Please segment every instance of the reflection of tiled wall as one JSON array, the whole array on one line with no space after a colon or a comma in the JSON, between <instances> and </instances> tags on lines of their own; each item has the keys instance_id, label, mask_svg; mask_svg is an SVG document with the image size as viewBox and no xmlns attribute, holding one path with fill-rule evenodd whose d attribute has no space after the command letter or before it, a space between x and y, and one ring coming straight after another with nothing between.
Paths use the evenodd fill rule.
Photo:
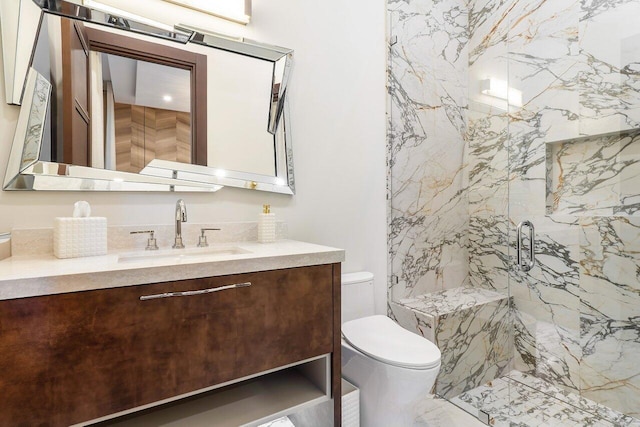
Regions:
<instances>
[{"instance_id":1,"label":"reflection of tiled wall","mask_svg":"<svg viewBox=\"0 0 640 427\"><path fill-rule=\"evenodd\" d=\"M399 38L390 55L390 113L389 154L391 203L389 237L391 272L399 276L399 283L391 286L394 301L461 285L511 293L513 299L514 365L520 370L631 415L640 416L640 366L633 359L640 349L640 302L640 219L640 139L635 129L640 127L640 36L635 35L640 17L640 0L596 2L573 0L501 0L441 1L423 0L410 2L389 1L391 33ZM527 218L537 226L536 267L527 274L513 268L514 226ZM479 82L490 77L508 81L510 86L523 92L523 107L514 107L480 92ZM623 136L608 135L622 130Z\"/></svg>"}]
</instances>

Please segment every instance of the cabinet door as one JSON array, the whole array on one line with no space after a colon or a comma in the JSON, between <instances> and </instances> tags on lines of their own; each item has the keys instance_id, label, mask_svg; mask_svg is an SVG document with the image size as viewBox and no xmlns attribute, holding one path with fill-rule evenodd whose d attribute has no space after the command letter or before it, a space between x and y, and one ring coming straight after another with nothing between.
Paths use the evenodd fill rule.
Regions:
<instances>
[{"instance_id":1,"label":"cabinet door","mask_svg":"<svg viewBox=\"0 0 640 427\"><path fill-rule=\"evenodd\" d=\"M65 425L88 420L197 390L332 351L332 265L326 265L156 284L5 301L0 302L0 384L3 396L0 400L0 425ZM181 291L213 288L250 281L252 286L193 296L140 300L141 296Z\"/></svg>"},{"instance_id":2,"label":"cabinet door","mask_svg":"<svg viewBox=\"0 0 640 427\"><path fill-rule=\"evenodd\" d=\"M248 300L236 309L236 319L235 324L238 328L236 376L240 377L271 369L323 354L331 353L333 349L333 314L332 265L273 271L248 276L253 285L244 296Z\"/></svg>"}]
</instances>

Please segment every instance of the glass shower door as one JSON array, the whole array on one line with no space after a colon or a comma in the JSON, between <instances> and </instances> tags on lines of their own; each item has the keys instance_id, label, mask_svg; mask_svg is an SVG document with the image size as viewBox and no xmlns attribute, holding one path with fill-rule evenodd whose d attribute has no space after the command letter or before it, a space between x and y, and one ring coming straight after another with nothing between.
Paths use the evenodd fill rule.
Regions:
<instances>
[{"instance_id":1,"label":"glass shower door","mask_svg":"<svg viewBox=\"0 0 640 427\"><path fill-rule=\"evenodd\" d=\"M485 73L478 67L495 62L503 83L508 79L502 45L498 57L479 61L477 48L483 44L483 34L491 33L491 23L470 30L474 14L468 1L458 0L436 2L429 0L407 2L392 0L387 3L389 21L388 110L388 187L389 315L402 326L434 342L441 351L441 369L433 389L437 395L454 403L484 421L489 422L489 413L476 405L477 398L466 393L497 379L509 370L513 351L508 292L508 164L507 135L508 113L505 101L483 94L475 75Z\"/></svg>"},{"instance_id":2,"label":"glass shower door","mask_svg":"<svg viewBox=\"0 0 640 427\"><path fill-rule=\"evenodd\" d=\"M512 308L514 355L510 377L510 420L528 425L547 425L554 422L564 425L583 425L596 422L606 425L632 425L640 415L640 366L637 362L640 346L640 88L640 1L580 2L564 1L552 2L530 1L513 11L508 36L508 88L522 92L522 105L511 104L509 116L509 198L510 254L509 284ZM518 240L516 228L526 220L535 225L535 265L527 271L528 231ZM520 240L524 268L516 262Z\"/></svg>"}]
</instances>

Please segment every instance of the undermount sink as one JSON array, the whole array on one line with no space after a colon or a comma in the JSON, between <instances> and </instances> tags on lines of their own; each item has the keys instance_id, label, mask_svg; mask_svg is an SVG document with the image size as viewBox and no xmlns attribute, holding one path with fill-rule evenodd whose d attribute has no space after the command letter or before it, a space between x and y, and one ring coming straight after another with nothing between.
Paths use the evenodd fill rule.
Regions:
<instances>
[{"instance_id":1,"label":"undermount sink","mask_svg":"<svg viewBox=\"0 0 640 427\"><path fill-rule=\"evenodd\" d=\"M123 263L129 262L150 261L179 262L182 261L192 261L198 259L211 259L235 255L252 253L250 251L236 247L208 247L206 248L177 249L154 251L136 252L121 254L118 257L118 262Z\"/></svg>"}]
</instances>

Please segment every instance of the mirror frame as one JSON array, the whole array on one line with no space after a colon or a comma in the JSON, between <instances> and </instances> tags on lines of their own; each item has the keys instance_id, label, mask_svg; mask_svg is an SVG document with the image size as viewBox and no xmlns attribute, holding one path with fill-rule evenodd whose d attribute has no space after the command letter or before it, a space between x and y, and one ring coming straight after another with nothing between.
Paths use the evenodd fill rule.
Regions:
<instances>
[{"instance_id":1,"label":"mirror frame","mask_svg":"<svg viewBox=\"0 0 640 427\"><path fill-rule=\"evenodd\" d=\"M32 58L32 55L24 55L18 47L24 44L34 45L37 38L43 14L33 0L13 0L11 1L0 1L0 27L4 68L6 102L11 105L21 105L24 87Z\"/></svg>"},{"instance_id":2,"label":"mirror frame","mask_svg":"<svg viewBox=\"0 0 640 427\"><path fill-rule=\"evenodd\" d=\"M50 101L52 87L46 78L31 68L28 74L24 92L23 105L19 114L17 127L4 180L4 190L78 191L173 191L210 192L216 191L223 187L214 184L180 180L173 177L155 177L122 172L42 161L39 160L42 144L47 107Z\"/></svg>"},{"instance_id":3,"label":"mirror frame","mask_svg":"<svg viewBox=\"0 0 640 427\"><path fill-rule=\"evenodd\" d=\"M271 176L247 173L238 171L222 171L213 167L175 162L154 160L138 174L41 161L37 161L27 167L22 167L22 154L31 140L25 139L29 132L26 127L37 94L36 87L37 76L31 77L34 70L21 83L20 76L11 74L13 82L11 86L14 101L17 93L25 103L19 118L5 179L4 190L48 190L57 191L72 190L97 191L216 191L223 186L227 186L294 195L295 191L291 139L287 128L289 123L287 99L286 95L292 67L292 50L240 38L231 37L182 24L169 28L165 25L152 23L148 20L123 12L122 16L113 12L91 8L64 0L15 0L21 3L32 2L41 8L40 21L48 14L56 15L173 41L180 44L192 43L272 62L272 94L269 107L268 128L264 131L273 134L276 176ZM18 52L8 62L5 50L5 73L8 68L15 69ZM39 138L41 144L43 134L41 128ZM33 44L38 39L36 30ZM7 103L13 101L7 96Z\"/></svg>"},{"instance_id":4,"label":"mirror frame","mask_svg":"<svg viewBox=\"0 0 640 427\"><path fill-rule=\"evenodd\" d=\"M244 38L231 37L184 24L178 24L175 28L180 31L193 33L191 42L205 46L269 62L272 70L271 97L267 131L274 136L275 166L276 176L268 176L237 171L221 170L210 166L204 167L182 164L173 167L164 161L155 160L149 164L150 172L160 169L174 170L177 176L202 182L209 182L221 185L293 195L295 191L295 183L293 169L293 151L288 128L290 121L289 116L288 99L286 95L293 65L293 50L254 41Z\"/></svg>"}]
</instances>

